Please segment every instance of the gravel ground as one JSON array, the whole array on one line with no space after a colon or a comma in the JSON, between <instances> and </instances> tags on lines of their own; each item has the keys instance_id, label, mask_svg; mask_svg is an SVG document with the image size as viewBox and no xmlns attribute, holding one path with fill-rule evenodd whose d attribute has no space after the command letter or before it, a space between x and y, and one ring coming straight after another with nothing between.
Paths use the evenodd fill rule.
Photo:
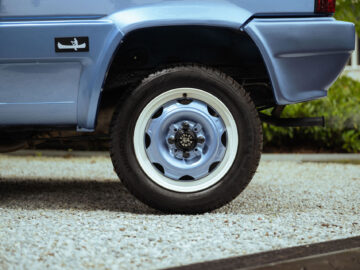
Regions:
<instances>
[{"instance_id":1,"label":"gravel ground","mask_svg":"<svg viewBox=\"0 0 360 270\"><path fill-rule=\"evenodd\" d=\"M132 197L121 184L114 173L109 158L103 156L91 157L28 157L0 155L0 269L42 269L46 267L53 269L156 269L294 246L360 235L360 165L275 161L262 161L255 177L247 189L232 203L209 214L192 216L164 215L145 206Z\"/></svg>"}]
</instances>

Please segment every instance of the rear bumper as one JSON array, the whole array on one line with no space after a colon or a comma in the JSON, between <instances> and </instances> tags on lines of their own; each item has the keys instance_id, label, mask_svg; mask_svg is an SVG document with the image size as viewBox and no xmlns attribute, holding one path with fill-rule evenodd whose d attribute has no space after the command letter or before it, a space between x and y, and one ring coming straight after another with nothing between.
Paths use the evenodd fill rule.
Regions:
<instances>
[{"instance_id":1,"label":"rear bumper","mask_svg":"<svg viewBox=\"0 0 360 270\"><path fill-rule=\"evenodd\" d=\"M337 21L332 18L300 18L298 19L255 19L245 26L245 30L257 45L262 55L268 70L269 75L271 79L275 98L277 103L282 105L306 101L326 96L328 89L337 78L344 68L355 46L355 29L353 24L345 22Z\"/></svg>"}]
</instances>

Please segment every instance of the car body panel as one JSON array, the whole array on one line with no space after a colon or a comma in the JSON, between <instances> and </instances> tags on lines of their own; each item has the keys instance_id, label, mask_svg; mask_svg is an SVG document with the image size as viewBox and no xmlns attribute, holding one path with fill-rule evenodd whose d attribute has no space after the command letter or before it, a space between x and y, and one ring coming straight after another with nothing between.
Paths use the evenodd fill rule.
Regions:
<instances>
[{"instance_id":1,"label":"car body panel","mask_svg":"<svg viewBox=\"0 0 360 270\"><path fill-rule=\"evenodd\" d=\"M275 0L271 1L267 0L210 0L206 1L198 0L101 0L64 0L60 1L56 0L48 0L44 1L38 0L2 0L0 3L0 17L7 18L20 17L54 17L59 16L63 17L92 16L107 16L120 11L123 12L130 11L131 14L136 14L137 21L144 21L144 17L151 16L159 20L163 17L179 18L190 15L200 17L217 18L222 17L222 20L227 21L228 14L221 12L223 10L229 10L233 9L232 14L243 11L250 15L257 13L313 13L314 9L314 0ZM237 18L237 21L244 19L244 15ZM194 13L198 10L199 14Z\"/></svg>"},{"instance_id":2,"label":"car body panel","mask_svg":"<svg viewBox=\"0 0 360 270\"><path fill-rule=\"evenodd\" d=\"M254 19L244 28L257 45L262 54L268 70L272 82L275 98L278 104L287 104L300 102L322 97L327 96L327 90L336 79L344 68L355 46L355 29L353 24L334 20L333 18L292 18L288 19Z\"/></svg>"},{"instance_id":3,"label":"car body panel","mask_svg":"<svg viewBox=\"0 0 360 270\"><path fill-rule=\"evenodd\" d=\"M307 16L314 15L314 0L257 0L221 0L203 1L181 0L149 0L145 1L131 0L118 1L112 0L66 0L62 1L54 0L43 1L35 0L1 0L0 5L0 80L11 78L0 89L0 125L39 124L43 125L64 124L77 125L78 129L85 131L94 129L102 89L112 58L125 35L134 30L151 27L183 25L202 25L245 30L257 44L265 60L274 88L276 101L280 104L292 103L324 96L327 88L340 72L351 49L349 45L345 51L341 43L340 52L334 53L332 58L318 54L311 57L298 57L302 52L301 47L293 53L296 43L304 36L308 42L315 36L303 31L301 25L308 29L318 22L328 24L327 33L331 32L332 24L337 29L337 23L333 20L324 22L324 18L313 18L314 22L300 21L289 22L300 36L296 37L278 32L276 36L284 42L281 46L272 35L272 27L278 31L286 30L286 22L266 21L252 18L256 16ZM55 53L54 39L61 37L89 37L90 52ZM307 84L300 80L296 72L308 69L307 58L315 59L316 66L329 63L335 67L322 74L319 81L312 80ZM318 39L320 44L313 48L304 48L305 53L318 51L325 43ZM352 43L350 30L343 35L346 44ZM287 38L292 38L291 50L286 49ZM67 67L74 72L70 77L66 71ZM20 94L21 102L15 103ZM292 82L299 85L290 87ZM33 83L23 84L33 79ZM28 109L21 109L22 105Z\"/></svg>"},{"instance_id":4,"label":"car body panel","mask_svg":"<svg viewBox=\"0 0 360 270\"><path fill-rule=\"evenodd\" d=\"M48 124L50 123L58 125L65 124L77 124L77 119L76 115L77 107L77 97L81 68L80 62L46 63L40 62L35 65L31 63L22 63L0 64L0 75L1 79L0 90L0 125L4 125L9 124L13 125L30 124Z\"/></svg>"},{"instance_id":5,"label":"car body panel","mask_svg":"<svg viewBox=\"0 0 360 270\"><path fill-rule=\"evenodd\" d=\"M0 113L0 125L36 124L40 125L63 124L87 126L88 111L93 107L96 115L99 96L110 61L122 37L117 27L110 20L81 21L35 21L18 23L12 22L0 23L0 30L1 39L0 46L0 79L8 83L0 84ZM79 52L55 53L55 37L72 37L74 36L89 36L91 48L89 52ZM28 110L15 110L20 106L14 101L19 98L19 93L21 97L21 104L27 104ZM73 76L64 71L70 65L67 63L74 63L71 67ZM75 103L74 108L69 108L69 102ZM37 113L31 114L31 105ZM51 69L46 68L51 64ZM26 72L23 66L27 67ZM9 111L6 115L5 110ZM43 117L38 116L42 113ZM94 126L94 123L88 125Z\"/></svg>"}]
</instances>

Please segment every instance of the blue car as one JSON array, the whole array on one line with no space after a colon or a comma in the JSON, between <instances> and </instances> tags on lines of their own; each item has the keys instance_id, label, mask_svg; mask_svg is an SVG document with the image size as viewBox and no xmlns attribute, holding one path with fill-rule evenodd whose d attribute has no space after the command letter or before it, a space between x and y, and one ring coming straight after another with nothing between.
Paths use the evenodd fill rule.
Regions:
<instances>
[{"instance_id":1,"label":"blue car","mask_svg":"<svg viewBox=\"0 0 360 270\"><path fill-rule=\"evenodd\" d=\"M283 119L280 114L286 105L325 97L329 88L343 70L354 48L355 32L353 24L334 20L332 16L335 11L335 0L151 0L144 1L129 0L0 0L0 99L1 151L11 151L40 140L62 138L64 134L96 136L108 136L111 156L115 171L131 193L146 204L161 211L177 213L202 213L222 206L238 196L251 180L258 166L262 145L262 121L283 126L300 126L323 125L323 118ZM260 112L273 107L272 115L265 115Z\"/></svg>"}]
</instances>

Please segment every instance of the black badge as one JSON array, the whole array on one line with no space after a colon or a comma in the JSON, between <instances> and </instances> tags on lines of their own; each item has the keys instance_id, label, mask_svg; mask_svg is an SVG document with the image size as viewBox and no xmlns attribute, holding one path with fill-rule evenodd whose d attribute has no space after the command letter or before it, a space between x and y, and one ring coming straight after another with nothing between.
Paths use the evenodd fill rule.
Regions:
<instances>
[{"instance_id":1,"label":"black badge","mask_svg":"<svg viewBox=\"0 0 360 270\"><path fill-rule=\"evenodd\" d=\"M62 38L55 38L55 51L58 52L88 52L89 50L89 38L87 37L66 37Z\"/></svg>"}]
</instances>

